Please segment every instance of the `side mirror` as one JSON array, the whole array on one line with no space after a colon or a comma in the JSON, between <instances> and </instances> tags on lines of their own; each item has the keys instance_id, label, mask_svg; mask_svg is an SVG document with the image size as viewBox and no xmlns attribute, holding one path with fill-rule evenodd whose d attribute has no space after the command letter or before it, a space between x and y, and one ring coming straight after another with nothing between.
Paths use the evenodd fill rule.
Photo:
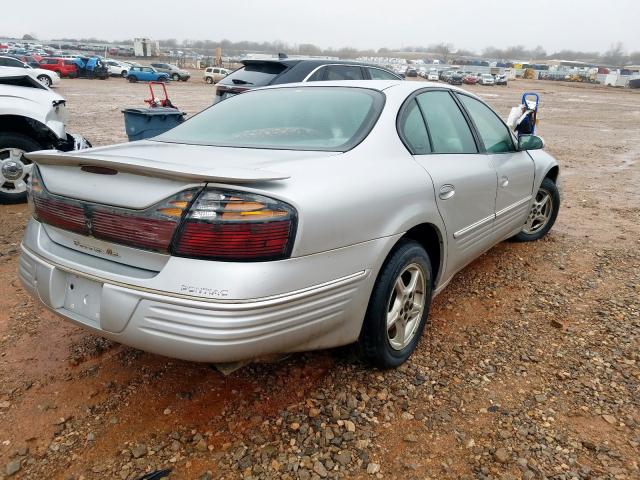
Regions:
<instances>
[{"instance_id":1,"label":"side mirror","mask_svg":"<svg viewBox=\"0 0 640 480\"><path fill-rule=\"evenodd\" d=\"M534 135L521 135L518 140L518 144L519 150L523 151L528 150L535 150L544 148L544 142L542 138L538 136Z\"/></svg>"}]
</instances>

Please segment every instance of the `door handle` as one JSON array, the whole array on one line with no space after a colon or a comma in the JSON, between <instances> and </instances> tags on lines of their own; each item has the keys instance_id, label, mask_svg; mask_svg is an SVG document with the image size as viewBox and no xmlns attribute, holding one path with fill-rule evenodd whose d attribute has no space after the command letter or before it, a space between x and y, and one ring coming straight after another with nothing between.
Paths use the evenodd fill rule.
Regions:
<instances>
[{"instance_id":1,"label":"door handle","mask_svg":"<svg viewBox=\"0 0 640 480\"><path fill-rule=\"evenodd\" d=\"M443 200L445 200L449 199L455 195L455 188L454 186L449 184L444 184L440 189L439 194L439 198Z\"/></svg>"},{"instance_id":2,"label":"door handle","mask_svg":"<svg viewBox=\"0 0 640 480\"><path fill-rule=\"evenodd\" d=\"M509 182L509 180L507 176L502 176L500 179L500 184L499 182L500 187L505 188L508 186Z\"/></svg>"}]
</instances>

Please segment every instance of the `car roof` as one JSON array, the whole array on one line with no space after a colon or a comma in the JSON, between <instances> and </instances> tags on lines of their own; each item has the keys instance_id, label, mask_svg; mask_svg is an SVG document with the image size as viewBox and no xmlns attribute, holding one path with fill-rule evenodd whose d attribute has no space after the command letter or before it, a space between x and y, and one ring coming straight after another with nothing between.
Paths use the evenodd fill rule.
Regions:
<instances>
[{"instance_id":1,"label":"car roof","mask_svg":"<svg viewBox=\"0 0 640 480\"><path fill-rule=\"evenodd\" d=\"M434 88L462 92L475 98L479 98L475 94L456 86L436 82L422 81L390 80L341 80L337 81L305 82L273 85L257 88L250 91L281 88L291 88L338 87L347 87L368 89L383 92L393 88L393 91L398 93L408 95L412 92L426 88Z\"/></svg>"},{"instance_id":2,"label":"car roof","mask_svg":"<svg viewBox=\"0 0 640 480\"><path fill-rule=\"evenodd\" d=\"M239 62L244 65L253 64L259 64L272 63L284 65L289 67L303 63L313 67L316 67L326 65L354 65L380 68L385 70L392 71L386 67L379 65L362 62L354 60L340 60L328 59L306 58L293 58L295 59L286 58L280 59L275 58L271 59L246 59Z\"/></svg>"}]
</instances>

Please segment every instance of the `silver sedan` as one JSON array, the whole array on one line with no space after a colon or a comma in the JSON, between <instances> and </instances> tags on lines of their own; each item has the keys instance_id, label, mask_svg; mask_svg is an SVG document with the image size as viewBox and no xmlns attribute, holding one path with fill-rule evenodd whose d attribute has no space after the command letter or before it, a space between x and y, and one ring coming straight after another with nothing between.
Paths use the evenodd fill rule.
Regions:
<instances>
[{"instance_id":1,"label":"silver sedan","mask_svg":"<svg viewBox=\"0 0 640 480\"><path fill-rule=\"evenodd\" d=\"M380 367L397 367L412 354L424 329L432 297L443 289L459 270L497 243L509 238L530 242L547 234L559 212L558 163L542 149L543 141L535 136L514 137L501 119L481 99L460 89L422 82L368 81L285 85L248 92L211 107L172 130L150 140L67 153L45 152L27 154L35 164L30 186L31 218L23 240L19 274L25 288L55 313L105 337L144 350L195 361L225 362L256 358L270 353L300 351L355 344L365 360Z\"/></svg>"}]
</instances>

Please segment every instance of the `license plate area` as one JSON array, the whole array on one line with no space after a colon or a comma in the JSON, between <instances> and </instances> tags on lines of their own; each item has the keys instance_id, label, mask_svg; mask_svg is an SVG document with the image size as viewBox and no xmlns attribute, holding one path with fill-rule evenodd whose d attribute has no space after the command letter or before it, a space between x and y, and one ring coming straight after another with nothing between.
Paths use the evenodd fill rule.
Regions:
<instances>
[{"instance_id":1,"label":"license plate area","mask_svg":"<svg viewBox=\"0 0 640 480\"><path fill-rule=\"evenodd\" d=\"M66 284L64 308L68 311L75 314L83 322L99 328L101 300L103 284L72 274L68 274Z\"/></svg>"}]
</instances>

